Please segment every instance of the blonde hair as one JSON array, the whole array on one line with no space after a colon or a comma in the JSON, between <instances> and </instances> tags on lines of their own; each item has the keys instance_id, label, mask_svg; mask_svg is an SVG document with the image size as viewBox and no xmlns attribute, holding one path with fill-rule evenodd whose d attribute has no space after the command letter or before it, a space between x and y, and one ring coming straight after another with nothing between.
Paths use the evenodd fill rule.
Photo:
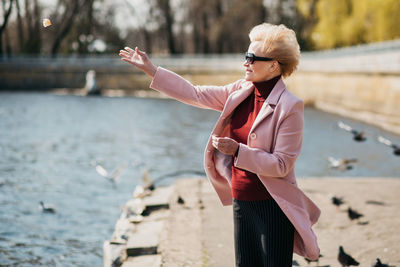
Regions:
<instances>
[{"instance_id":1,"label":"blonde hair","mask_svg":"<svg viewBox=\"0 0 400 267\"><path fill-rule=\"evenodd\" d=\"M300 56L300 48L296 38L295 32L284 25L274 25L267 23L263 23L254 27L253 27L249 34L250 40L252 42L259 41L263 43L263 48L264 56L273 58L277 60L280 64L281 69L283 78L292 74L297 68Z\"/></svg>"}]
</instances>

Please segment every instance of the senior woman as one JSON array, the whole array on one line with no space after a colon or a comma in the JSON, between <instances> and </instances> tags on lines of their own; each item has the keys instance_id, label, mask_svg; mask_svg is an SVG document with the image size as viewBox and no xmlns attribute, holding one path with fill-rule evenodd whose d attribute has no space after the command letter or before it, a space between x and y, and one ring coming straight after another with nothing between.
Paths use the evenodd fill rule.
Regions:
<instances>
[{"instance_id":1,"label":"senior woman","mask_svg":"<svg viewBox=\"0 0 400 267\"><path fill-rule=\"evenodd\" d=\"M152 64L145 52L127 47L119 52L122 59L140 69L152 77L151 88L162 92L184 103L198 107L216 110L222 112L207 143L204 158L204 163L207 176L217 193L223 205L233 205L235 261L237 267L292 267L293 252L311 260L318 259L319 251L316 237L311 228L320 215L320 210L297 186L294 170L295 162L300 153L303 133L303 102L287 90L282 78L290 75L297 67L300 55L300 49L294 32L283 25L273 25L264 23L254 27L249 35L251 41L243 65L246 71L243 79L224 86L195 86L175 73Z\"/></svg>"}]
</instances>

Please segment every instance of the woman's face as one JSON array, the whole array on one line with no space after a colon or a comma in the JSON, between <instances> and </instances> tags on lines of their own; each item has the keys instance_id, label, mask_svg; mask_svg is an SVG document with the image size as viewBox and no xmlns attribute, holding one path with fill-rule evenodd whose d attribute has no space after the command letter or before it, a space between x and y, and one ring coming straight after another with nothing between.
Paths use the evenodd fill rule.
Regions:
<instances>
[{"instance_id":1,"label":"woman's face","mask_svg":"<svg viewBox=\"0 0 400 267\"><path fill-rule=\"evenodd\" d=\"M243 65L246 71L245 76L245 81L257 82L266 81L278 75L275 72L272 67L272 64L276 63L276 61L254 61L253 64L250 64L245 61ZM256 56L265 57L262 51L262 42L256 41L249 44L248 53L252 53Z\"/></svg>"}]
</instances>

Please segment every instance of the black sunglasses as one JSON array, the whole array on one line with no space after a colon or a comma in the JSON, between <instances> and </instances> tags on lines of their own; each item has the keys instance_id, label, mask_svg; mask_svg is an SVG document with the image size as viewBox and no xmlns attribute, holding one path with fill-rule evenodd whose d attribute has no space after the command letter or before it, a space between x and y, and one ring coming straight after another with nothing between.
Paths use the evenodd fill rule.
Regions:
<instances>
[{"instance_id":1,"label":"black sunglasses","mask_svg":"<svg viewBox=\"0 0 400 267\"><path fill-rule=\"evenodd\" d=\"M271 61L275 60L273 58L263 57L259 57L254 55L254 53L248 53L248 51L245 55L245 59L248 64L252 64L256 61Z\"/></svg>"}]
</instances>

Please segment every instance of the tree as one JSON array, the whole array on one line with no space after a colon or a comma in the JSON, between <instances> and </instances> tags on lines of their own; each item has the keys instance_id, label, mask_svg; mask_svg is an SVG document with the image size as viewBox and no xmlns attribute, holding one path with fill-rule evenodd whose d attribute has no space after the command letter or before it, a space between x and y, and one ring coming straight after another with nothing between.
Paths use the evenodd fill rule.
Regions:
<instances>
[{"instance_id":1,"label":"tree","mask_svg":"<svg viewBox=\"0 0 400 267\"><path fill-rule=\"evenodd\" d=\"M173 12L171 9L170 0L156 0L157 6L159 9L162 16L162 27L165 31L167 39L168 47L170 53L172 54L176 54L177 52L175 46L175 39L173 31L173 27L174 21Z\"/></svg>"},{"instance_id":2,"label":"tree","mask_svg":"<svg viewBox=\"0 0 400 267\"><path fill-rule=\"evenodd\" d=\"M383 1L373 0L338 0L334 1L326 0L319 0L317 4L317 22L311 34L312 39L316 47L322 49L326 49L344 46L395 39L400 37L400 28L398 20L398 14L400 14L400 1L396 0L387 0ZM306 2L308 0L301 0Z\"/></svg>"},{"instance_id":3,"label":"tree","mask_svg":"<svg viewBox=\"0 0 400 267\"><path fill-rule=\"evenodd\" d=\"M67 35L71 29L75 18L79 10L82 5L81 1L77 0L58 0L57 10L60 10L63 5L64 9L64 12L60 20L57 21L57 24L60 24L60 29L57 33L56 31L56 36L52 45L51 52L52 56L56 56L57 53L63 40Z\"/></svg>"},{"instance_id":4,"label":"tree","mask_svg":"<svg viewBox=\"0 0 400 267\"><path fill-rule=\"evenodd\" d=\"M0 27L0 55L2 54L3 48L2 39L3 41L3 33L5 30L11 13L13 4L13 0L10 0L8 8L6 8L6 1L4 0L2 0L3 14L3 22Z\"/></svg>"},{"instance_id":5,"label":"tree","mask_svg":"<svg viewBox=\"0 0 400 267\"><path fill-rule=\"evenodd\" d=\"M316 9L317 4L319 0L297 0L296 4L297 20L297 24L296 31L298 38L299 44L302 50L312 50L314 47L311 37L312 32L315 26L318 21Z\"/></svg>"},{"instance_id":6,"label":"tree","mask_svg":"<svg viewBox=\"0 0 400 267\"><path fill-rule=\"evenodd\" d=\"M27 38L24 45L24 52L32 54L36 53L40 53L41 49L41 8L37 0L29 1L31 0L25 0L25 13L27 24Z\"/></svg>"}]
</instances>

